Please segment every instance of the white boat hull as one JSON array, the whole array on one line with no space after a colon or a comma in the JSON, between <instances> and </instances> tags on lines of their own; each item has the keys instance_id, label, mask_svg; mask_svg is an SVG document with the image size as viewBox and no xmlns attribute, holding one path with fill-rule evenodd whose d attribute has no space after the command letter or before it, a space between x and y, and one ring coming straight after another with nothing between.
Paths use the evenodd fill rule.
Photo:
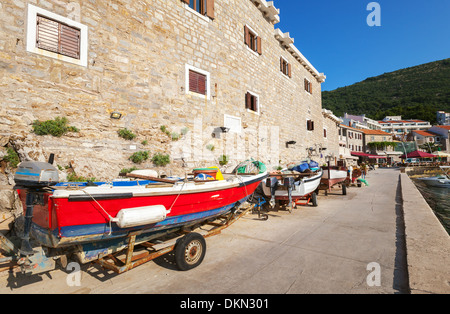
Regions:
<instances>
[{"instance_id":1,"label":"white boat hull","mask_svg":"<svg viewBox=\"0 0 450 314\"><path fill-rule=\"evenodd\" d=\"M294 188L291 193L292 199L296 199L301 198L313 193L318 187L320 183L323 173L321 169L315 176L305 178L298 182L294 183ZM287 190L279 188L275 192L275 199L288 199L289 195ZM263 190L265 195L269 197L271 196L271 188L266 186L263 181ZM282 186L282 183L279 184Z\"/></svg>"},{"instance_id":2,"label":"white boat hull","mask_svg":"<svg viewBox=\"0 0 450 314\"><path fill-rule=\"evenodd\" d=\"M445 188L445 187L450 188L450 179L448 179L444 177L432 177L428 178L420 178L420 180L428 186L436 187L440 187Z\"/></svg>"},{"instance_id":3,"label":"white boat hull","mask_svg":"<svg viewBox=\"0 0 450 314\"><path fill-rule=\"evenodd\" d=\"M323 178L326 179L333 179L331 180L337 179L341 179L345 180L347 177L347 171L343 170L330 169L330 175L328 174L328 170L324 170Z\"/></svg>"}]
</instances>

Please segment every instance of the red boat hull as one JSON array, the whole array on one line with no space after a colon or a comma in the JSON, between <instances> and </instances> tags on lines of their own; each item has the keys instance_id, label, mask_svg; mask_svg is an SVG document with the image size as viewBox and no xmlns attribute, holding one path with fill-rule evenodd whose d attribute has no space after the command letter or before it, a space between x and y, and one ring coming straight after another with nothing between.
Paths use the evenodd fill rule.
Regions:
<instances>
[{"instance_id":1,"label":"red boat hull","mask_svg":"<svg viewBox=\"0 0 450 314\"><path fill-rule=\"evenodd\" d=\"M207 219L215 215L219 215L232 209L236 203L245 201L255 190L263 178L219 190L207 190L194 193L139 196L140 195L125 194L117 198L109 199L103 199L95 197L96 201L86 195L79 195L75 197L56 197L50 194L45 194L44 205L35 205L33 221L34 236L41 244L52 247L56 247L91 241L95 239L103 239L123 236L128 233L129 229L121 229L116 226L111 227L110 217L115 217L124 208L135 208L156 205L163 205L167 210L167 219L160 224L148 225L136 228L151 231L169 229L176 226ZM19 194L23 204L25 204L26 190L20 190Z\"/></svg>"}]
</instances>

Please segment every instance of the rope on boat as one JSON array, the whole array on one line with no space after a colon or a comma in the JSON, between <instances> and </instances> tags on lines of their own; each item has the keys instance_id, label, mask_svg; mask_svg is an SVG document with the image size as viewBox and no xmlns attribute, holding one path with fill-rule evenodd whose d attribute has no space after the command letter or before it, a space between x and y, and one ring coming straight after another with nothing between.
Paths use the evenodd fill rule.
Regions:
<instances>
[{"instance_id":1,"label":"rope on boat","mask_svg":"<svg viewBox=\"0 0 450 314\"><path fill-rule=\"evenodd\" d=\"M185 185L186 185L187 180L185 179L179 193L168 210L166 211L169 213L170 213L173 207L181 194Z\"/></svg>"},{"instance_id":2,"label":"rope on boat","mask_svg":"<svg viewBox=\"0 0 450 314\"><path fill-rule=\"evenodd\" d=\"M91 197L94 202L98 205L109 218L109 235L113 234L112 233L112 222L117 222L117 219L116 219L109 214L90 193L83 189L82 191L86 194Z\"/></svg>"}]
</instances>

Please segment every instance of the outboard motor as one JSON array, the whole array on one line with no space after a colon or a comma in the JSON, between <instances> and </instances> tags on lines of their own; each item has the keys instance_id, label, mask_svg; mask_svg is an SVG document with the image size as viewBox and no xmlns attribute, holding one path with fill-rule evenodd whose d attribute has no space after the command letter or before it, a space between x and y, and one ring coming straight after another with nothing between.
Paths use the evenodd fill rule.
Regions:
<instances>
[{"instance_id":1,"label":"outboard motor","mask_svg":"<svg viewBox=\"0 0 450 314\"><path fill-rule=\"evenodd\" d=\"M26 209L24 227L21 244L20 253L23 256L29 256L36 253L32 248L30 244L30 234L32 223L34 205L42 204L44 200L44 193L48 192L47 188L58 183L59 178L57 169L52 165L54 160L54 154L51 154L48 163L44 162L38 162L28 161L20 163L16 172L14 178L16 184L15 189L26 190Z\"/></svg>"}]
</instances>

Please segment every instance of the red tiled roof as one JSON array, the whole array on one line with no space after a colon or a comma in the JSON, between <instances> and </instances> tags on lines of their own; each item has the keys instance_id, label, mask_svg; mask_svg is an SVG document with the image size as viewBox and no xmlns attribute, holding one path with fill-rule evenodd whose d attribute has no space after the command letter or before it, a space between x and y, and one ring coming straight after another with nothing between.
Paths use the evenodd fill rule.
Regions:
<instances>
[{"instance_id":1,"label":"red tiled roof","mask_svg":"<svg viewBox=\"0 0 450 314\"><path fill-rule=\"evenodd\" d=\"M426 131L414 130L411 132L413 132L426 137L432 137L437 136L435 135L437 134Z\"/></svg>"},{"instance_id":2,"label":"red tiled roof","mask_svg":"<svg viewBox=\"0 0 450 314\"><path fill-rule=\"evenodd\" d=\"M437 127L445 129L450 130L450 126L446 125L441 125L437 126Z\"/></svg>"},{"instance_id":3,"label":"red tiled roof","mask_svg":"<svg viewBox=\"0 0 450 314\"><path fill-rule=\"evenodd\" d=\"M379 130L363 129L365 130L360 130L364 133L368 135L380 135L391 136L392 134Z\"/></svg>"},{"instance_id":4,"label":"red tiled roof","mask_svg":"<svg viewBox=\"0 0 450 314\"><path fill-rule=\"evenodd\" d=\"M340 124L341 128L342 126L356 131L362 132L364 130L360 129L354 128L350 126L344 124Z\"/></svg>"}]
</instances>

